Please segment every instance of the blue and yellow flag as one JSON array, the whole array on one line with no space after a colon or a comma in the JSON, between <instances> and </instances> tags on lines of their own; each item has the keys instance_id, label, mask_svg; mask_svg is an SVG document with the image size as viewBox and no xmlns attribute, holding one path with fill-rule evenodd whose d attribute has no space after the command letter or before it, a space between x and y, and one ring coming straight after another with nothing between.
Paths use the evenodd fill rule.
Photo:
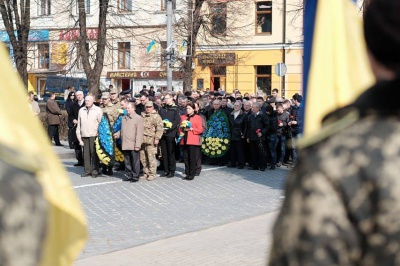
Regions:
<instances>
[{"instance_id":1,"label":"blue and yellow flag","mask_svg":"<svg viewBox=\"0 0 400 266\"><path fill-rule=\"evenodd\" d=\"M303 84L305 104L304 124L303 132L305 137L309 138L319 133L321 126L321 119L330 112L351 103L365 90L375 82L369 63L362 28L362 19L355 2L351 0L307 0L306 5L304 23L304 57Z\"/></svg>"},{"instance_id":2,"label":"blue and yellow flag","mask_svg":"<svg viewBox=\"0 0 400 266\"><path fill-rule=\"evenodd\" d=\"M0 143L6 147L11 147L21 153L24 159L34 164L37 168L36 175L37 181L41 184L44 198L49 204L45 240L41 256L40 266L71 266L86 242L87 235L86 226L87 222L81 206L76 194L72 188L70 181L63 166L51 147L50 142L39 120L32 115L27 103L27 92L17 73L12 67L4 45L0 42L0 60L4 63L1 65L0 78L0 122L1 128Z\"/></svg>"},{"instance_id":3,"label":"blue and yellow flag","mask_svg":"<svg viewBox=\"0 0 400 266\"><path fill-rule=\"evenodd\" d=\"M183 55L182 54L186 51L185 50L187 47L187 41L185 40L183 40L182 43L179 48L179 54Z\"/></svg>"},{"instance_id":4,"label":"blue and yellow flag","mask_svg":"<svg viewBox=\"0 0 400 266\"><path fill-rule=\"evenodd\" d=\"M158 46L158 44L154 41L156 40L152 40L148 46L147 47L147 53L151 53L155 51Z\"/></svg>"}]
</instances>

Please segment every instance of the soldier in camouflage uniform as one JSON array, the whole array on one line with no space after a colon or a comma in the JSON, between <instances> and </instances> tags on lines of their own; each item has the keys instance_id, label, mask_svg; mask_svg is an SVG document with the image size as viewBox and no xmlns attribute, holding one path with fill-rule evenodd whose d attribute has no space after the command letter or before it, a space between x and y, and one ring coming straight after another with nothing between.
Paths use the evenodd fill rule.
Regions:
<instances>
[{"instance_id":1,"label":"soldier in camouflage uniform","mask_svg":"<svg viewBox=\"0 0 400 266\"><path fill-rule=\"evenodd\" d=\"M49 206L43 195L43 191L41 185L37 182L35 174L38 170L35 160L1 145L0 146L0 265L9 266L15 265L34 266L39 265L42 249L44 243Z\"/></svg>"},{"instance_id":2,"label":"soldier in camouflage uniform","mask_svg":"<svg viewBox=\"0 0 400 266\"><path fill-rule=\"evenodd\" d=\"M377 84L368 90L349 106L334 112L325 119L325 126L319 139L309 143L301 150L297 165L288 177L286 188L286 197L274 229L274 239L269 265L400 265L400 179L399 175L400 155L400 123L399 119L400 109L400 53L393 53L400 45L400 1L390 0L372 0L366 11L364 28L366 40L370 55L372 68L378 80Z\"/></svg>"},{"instance_id":3,"label":"soldier in camouflage uniform","mask_svg":"<svg viewBox=\"0 0 400 266\"><path fill-rule=\"evenodd\" d=\"M111 93L105 92L102 95L101 100L102 98L103 105L101 108L103 112L103 114L106 114L109 120L111 127L110 129L112 132L113 126L119 115L119 113L118 108L111 103L110 94ZM113 174L113 165L111 164L107 166L101 165L104 174L112 176ZM114 133L113 131L112 134Z\"/></svg>"},{"instance_id":4,"label":"soldier in camouflage uniform","mask_svg":"<svg viewBox=\"0 0 400 266\"><path fill-rule=\"evenodd\" d=\"M110 96L111 102L116 109L121 109L119 97L118 99L118 90L116 88L112 87L110 89Z\"/></svg>"},{"instance_id":5,"label":"soldier in camouflage uniform","mask_svg":"<svg viewBox=\"0 0 400 266\"><path fill-rule=\"evenodd\" d=\"M144 134L143 143L141 147L140 154L140 160L142 164L143 168L143 177L150 181L155 178L157 165L156 160L157 146L163 134L163 124L162 120L160 116L156 110L154 110L154 106L152 101L148 101L145 105L145 112L142 112L141 114L144 120Z\"/></svg>"}]
</instances>

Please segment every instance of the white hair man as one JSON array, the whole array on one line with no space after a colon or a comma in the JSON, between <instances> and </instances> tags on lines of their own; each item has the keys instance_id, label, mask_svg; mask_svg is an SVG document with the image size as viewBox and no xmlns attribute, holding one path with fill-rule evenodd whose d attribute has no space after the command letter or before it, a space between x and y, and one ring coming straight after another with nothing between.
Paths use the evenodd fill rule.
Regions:
<instances>
[{"instance_id":1,"label":"white hair man","mask_svg":"<svg viewBox=\"0 0 400 266\"><path fill-rule=\"evenodd\" d=\"M84 163L84 174L80 175L83 177L90 176L90 175L94 178L98 177L99 164L99 160L96 153L95 146L95 139L98 134L98 128L102 118L102 109L94 105L94 98L91 94L85 97L85 106L79 110L78 116L78 120L76 133L79 144L83 147Z\"/></svg>"}]
</instances>

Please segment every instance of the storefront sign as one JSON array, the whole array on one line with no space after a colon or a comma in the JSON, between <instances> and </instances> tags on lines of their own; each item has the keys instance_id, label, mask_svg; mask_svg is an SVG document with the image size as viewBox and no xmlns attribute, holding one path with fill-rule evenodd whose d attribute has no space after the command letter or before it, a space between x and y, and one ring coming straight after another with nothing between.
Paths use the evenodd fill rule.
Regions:
<instances>
[{"instance_id":1,"label":"storefront sign","mask_svg":"<svg viewBox=\"0 0 400 266\"><path fill-rule=\"evenodd\" d=\"M47 30L30 30L29 33L28 38L28 42L32 42L47 41L49 40L49 31ZM6 43L10 42L10 40L7 32L5 31L0 31L0 40ZM15 30L14 34L17 35L17 33Z\"/></svg>"},{"instance_id":2,"label":"storefront sign","mask_svg":"<svg viewBox=\"0 0 400 266\"><path fill-rule=\"evenodd\" d=\"M200 66L221 65L234 65L236 61L236 58L235 53L200 53L202 54L198 54L198 63Z\"/></svg>"},{"instance_id":3,"label":"storefront sign","mask_svg":"<svg viewBox=\"0 0 400 266\"><path fill-rule=\"evenodd\" d=\"M132 79L130 78L137 79L164 79L168 76L167 75L166 71L122 71L118 72L108 72L107 74L107 78L122 79ZM179 72L173 72L172 74L174 79L181 79L183 75Z\"/></svg>"},{"instance_id":4,"label":"storefront sign","mask_svg":"<svg viewBox=\"0 0 400 266\"><path fill-rule=\"evenodd\" d=\"M70 29L72 30L68 30L60 31L59 38L59 40L67 41L71 41L76 40L80 38L80 30L78 29ZM94 29L86 29L86 32L89 40L96 40L98 37L98 29L96 28Z\"/></svg>"}]
</instances>

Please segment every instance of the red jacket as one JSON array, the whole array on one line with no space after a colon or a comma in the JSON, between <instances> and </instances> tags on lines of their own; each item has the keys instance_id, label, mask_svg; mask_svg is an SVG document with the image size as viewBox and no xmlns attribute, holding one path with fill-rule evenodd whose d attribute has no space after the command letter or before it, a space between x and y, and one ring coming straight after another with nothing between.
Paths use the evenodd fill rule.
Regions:
<instances>
[{"instance_id":1,"label":"red jacket","mask_svg":"<svg viewBox=\"0 0 400 266\"><path fill-rule=\"evenodd\" d=\"M202 119L199 115L195 114L195 115L189 118L188 117L187 115L181 115L181 123L185 120L189 120L192 126L192 130L188 131L187 134L187 140L186 145L195 145L200 146L201 144L201 135L203 132ZM180 145L184 145L184 136L180 141ZM181 128L179 128L179 135L182 131L183 132Z\"/></svg>"}]
</instances>

